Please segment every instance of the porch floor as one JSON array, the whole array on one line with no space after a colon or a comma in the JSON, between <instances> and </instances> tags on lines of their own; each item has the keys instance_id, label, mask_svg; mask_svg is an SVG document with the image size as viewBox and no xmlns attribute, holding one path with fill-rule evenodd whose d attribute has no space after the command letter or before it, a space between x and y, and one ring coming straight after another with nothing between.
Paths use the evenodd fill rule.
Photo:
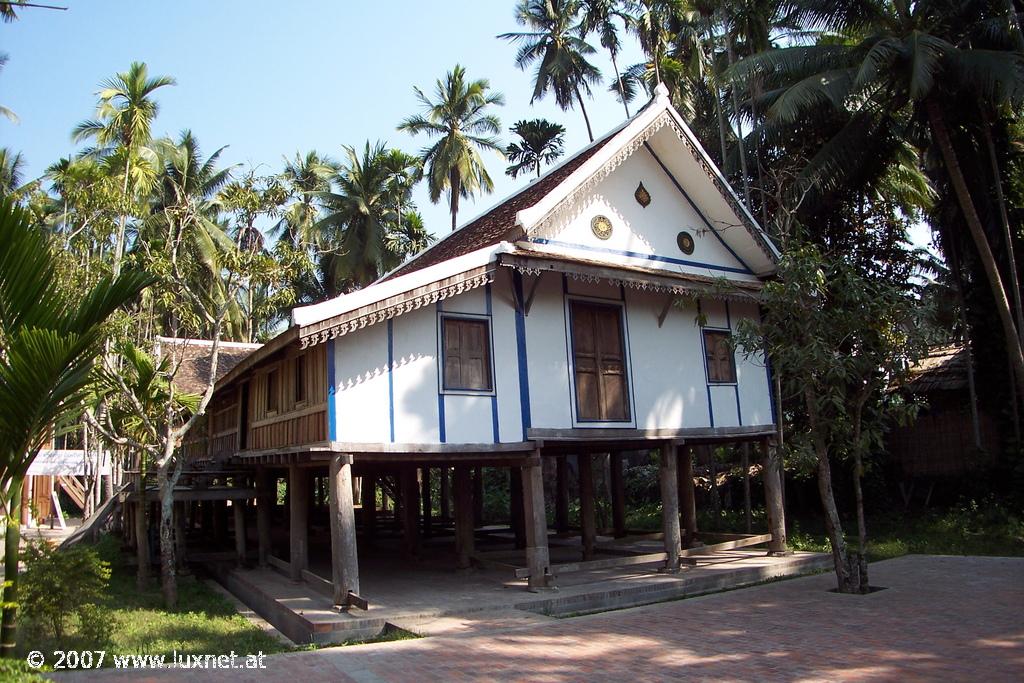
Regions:
<instances>
[{"instance_id":1,"label":"porch floor","mask_svg":"<svg viewBox=\"0 0 1024 683\"><path fill-rule=\"evenodd\" d=\"M333 610L329 596L310 583L296 583L273 568L236 569L223 567L217 572L219 581L296 643L325 643L374 637L390 624L423 635L455 633L472 627L477 632L491 623L504 629L521 623L526 626L558 616L629 607L734 588L773 579L810 573L831 567L831 558L825 554L797 552L785 557L768 557L763 549L741 549L692 555L696 563L675 574L658 573L658 563L569 573L556 576L557 589L528 593L524 579L515 579L510 570L479 568L462 571L453 570L454 560L450 537L425 540L419 561L402 560L397 544L382 539L373 545L359 544L361 595L370 602L369 612L355 609L343 614ZM578 561L581 556L572 539L551 539L551 564ZM328 558L312 555L310 571L330 581L331 573ZM498 537L487 550L513 550Z\"/></svg>"}]
</instances>

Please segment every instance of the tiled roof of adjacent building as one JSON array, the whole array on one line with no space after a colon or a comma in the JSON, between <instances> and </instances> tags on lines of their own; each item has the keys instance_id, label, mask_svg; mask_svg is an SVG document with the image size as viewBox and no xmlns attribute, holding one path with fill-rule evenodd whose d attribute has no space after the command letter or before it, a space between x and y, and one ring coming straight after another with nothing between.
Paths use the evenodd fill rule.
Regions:
<instances>
[{"instance_id":1,"label":"tiled roof of adjacent building","mask_svg":"<svg viewBox=\"0 0 1024 683\"><path fill-rule=\"evenodd\" d=\"M172 354L173 362L181 361L173 382L177 391L201 395L206 390L212 359L212 342L208 340L185 339L156 337L157 354L162 355ZM218 355L217 380L222 377L262 345L231 342L221 342Z\"/></svg>"}]
</instances>

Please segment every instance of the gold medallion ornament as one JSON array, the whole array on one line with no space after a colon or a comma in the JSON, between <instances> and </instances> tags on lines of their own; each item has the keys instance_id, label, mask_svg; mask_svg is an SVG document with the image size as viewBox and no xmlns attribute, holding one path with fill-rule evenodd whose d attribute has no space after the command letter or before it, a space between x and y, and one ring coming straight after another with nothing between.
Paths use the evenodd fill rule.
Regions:
<instances>
[{"instance_id":1,"label":"gold medallion ornament","mask_svg":"<svg viewBox=\"0 0 1024 683\"><path fill-rule=\"evenodd\" d=\"M591 222L592 231L596 237L602 240L606 240L610 238L613 229L611 221L606 217L602 215L598 215L593 218Z\"/></svg>"},{"instance_id":2,"label":"gold medallion ornament","mask_svg":"<svg viewBox=\"0 0 1024 683\"><path fill-rule=\"evenodd\" d=\"M634 196L637 202L645 209L652 201L650 194L641 182L635 191Z\"/></svg>"},{"instance_id":3,"label":"gold medallion ornament","mask_svg":"<svg viewBox=\"0 0 1024 683\"><path fill-rule=\"evenodd\" d=\"M695 244L692 236L689 232L683 231L678 233L677 238L677 246L685 255L690 255L694 252Z\"/></svg>"}]
</instances>

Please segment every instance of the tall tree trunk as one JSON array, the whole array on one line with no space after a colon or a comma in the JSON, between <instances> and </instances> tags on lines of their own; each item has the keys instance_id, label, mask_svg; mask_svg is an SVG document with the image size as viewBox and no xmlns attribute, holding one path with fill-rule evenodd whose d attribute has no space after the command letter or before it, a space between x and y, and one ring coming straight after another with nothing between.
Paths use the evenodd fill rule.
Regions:
<instances>
[{"instance_id":1,"label":"tall tree trunk","mask_svg":"<svg viewBox=\"0 0 1024 683\"><path fill-rule=\"evenodd\" d=\"M617 88L620 96L621 101L624 107L627 119L631 116L625 95L619 70L617 64L616 52L613 50L609 50L615 76Z\"/></svg>"},{"instance_id":2,"label":"tall tree trunk","mask_svg":"<svg viewBox=\"0 0 1024 683\"><path fill-rule=\"evenodd\" d=\"M19 568L21 509L24 478L20 476L12 478L7 494L8 513L6 523L4 569L5 585L3 591L4 607L0 624L0 657L11 658L15 656L17 620L17 589Z\"/></svg>"},{"instance_id":3,"label":"tall tree trunk","mask_svg":"<svg viewBox=\"0 0 1024 683\"><path fill-rule=\"evenodd\" d=\"M594 142L594 137L592 131L590 122L579 87L573 87L578 101L581 108L581 112L585 121L590 143Z\"/></svg>"},{"instance_id":4,"label":"tall tree trunk","mask_svg":"<svg viewBox=\"0 0 1024 683\"><path fill-rule=\"evenodd\" d=\"M119 219L117 238L115 246L115 255L113 267L113 277L117 278L121 272L124 253L127 216L127 210L129 187L129 180L131 165L131 159L130 144L126 147L125 176L122 189L122 200L126 203Z\"/></svg>"},{"instance_id":5,"label":"tall tree trunk","mask_svg":"<svg viewBox=\"0 0 1024 683\"><path fill-rule=\"evenodd\" d=\"M745 145L740 115L739 100L735 85L731 89L734 111L737 129L736 133L741 170L745 204L748 211L751 209L751 200L748 170L745 149ZM731 68L735 62L735 55L732 43L731 35L727 31L725 38L729 63Z\"/></svg>"},{"instance_id":6,"label":"tall tree trunk","mask_svg":"<svg viewBox=\"0 0 1024 683\"><path fill-rule=\"evenodd\" d=\"M928 99L926 106L932 130L941 152L945 166L987 277L1002 327L1019 395L1024 395L1024 351L1014 323L1005 287L964 177L939 104L935 99Z\"/></svg>"},{"instance_id":7,"label":"tall tree trunk","mask_svg":"<svg viewBox=\"0 0 1024 683\"><path fill-rule=\"evenodd\" d=\"M457 226L457 215L459 207L459 202L461 190L461 178L458 169L451 169L449 176L450 190L451 194L450 201L451 227L453 232Z\"/></svg>"},{"instance_id":8,"label":"tall tree trunk","mask_svg":"<svg viewBox=\"0 0 1024 683\"><path fill-rule=\"evenodd\" d=\"M173 479L168 471L171 462L167 462L158 469L158 486L161 512L159 526L161 577L161 587L166 609L174 609L177 605L178 596L176 579L177 569L176 548L175 544ZM173 451L173 441L168 448Z\"/></svg>"},{"instance_id":9,"label":"tall tree trunk","mask_svg":"<svg viewBox=\"0 0 1024 683\"><path fill-rule=\"evenodd\" d=\"M858 584L856 588L858 592L865 593L869 592L867 564L867 535L862 486L863 472L863 451L861 443L863 407L867 399L867 394L860 398L854 412L853 446L854 462L854 486L856 513L858 530L858 553L856 558L852 560L857 562L859 571L857 573Z\"/></svg>"},{"instance_id":10,"label":"tall tree trunk","mask_svg":"<svg viewBox=\"0 0 1024 683\"><path fill-rule=\"evenodd\" d=\"M978 406L970 328L968 320L961 269L954 240L950 238L946 240L949 247L950 267L953 277L959 311L960 322L962 330L965 355L972 426L972 432L975 448L980 451L982 447Z\"/></svg>"}]
</instances>

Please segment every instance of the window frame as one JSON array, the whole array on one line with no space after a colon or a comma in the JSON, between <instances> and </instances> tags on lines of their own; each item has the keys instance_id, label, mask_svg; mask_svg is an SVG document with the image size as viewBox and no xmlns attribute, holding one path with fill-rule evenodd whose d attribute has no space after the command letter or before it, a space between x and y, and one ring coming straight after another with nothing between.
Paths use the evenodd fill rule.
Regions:
<instances>
[{"instance_id":1,"label":"window frame","mask_svg":"<svg viewBox=\"0 0 1024 683\"><path fill-rule=\"evenodd\" d=\"M703 326L701 330L702 349L706 380L709 386L738 386L738 366L736 360L736 350L729 344L733 335L732 329ZM730 357L731 379L726 380L712 379L710 370L711 370L708 353L708 335L721 335L725 337L726 342L730 347L729 359Z\"/></svg>"},{"instance_id":2,"label":"window frame","mask_svg":"<svg viewBox=\"0 0 1024 683\"><path fill-rule=\"evenodd\" d=\"M268 417L275 416L281 412L281 399L280 390L281 386L280 381L280 364L270 369L265 373L266 381L266 408L265 412ZM271 398L273 395L273 404Z\"/></svg>"},{"instance_id":3,"label":"window frame","mask_svg":"<svg viewBox=\"0 0 1024 683\"><path fill-rule=\"evenodd\" d=\"M618 299L595 296L570 294L566 291L563 295L564 303L563 312L564 330L566 341L568 380L570 395L571 420L574 428L636 428L636 403L634 392L628 312L625 299ZM620 328L629 416L628 420L588 419L579 417L579 407L575 377L575 343L572 327L572 302L579 302L619 308Z\"/></svg>"},{"instance_id":4,"label":"window frame","mask_svg":"<svg viewBox=\"0 0 1024 683\"><path fill-rule=\"evenodd\" d=\"M303 407L307 404L308 400L309 387L307 385L307 369L306 354L303 353L295 356L292 361L293 365L293 403L296 408ZM300 386L301 388L301 397L300 394Z\"/></svg>"},{"instance_id":5,"label":"window frame","mask_svg":"<svg viewBox=\"0 0 1024 683\"><path fill-rule=\"evenodd\" d=\"M438 313L437 328L437 349L438 393L446 395L496 396L497 388L497 380L495 372L495 365L493 331L493 321L491 315L442 311ZM490 388L480 389L448 387L445 382L445 322L450 319L477 322L486 325L487 361Z\"/></svg>"}]
</instances>

